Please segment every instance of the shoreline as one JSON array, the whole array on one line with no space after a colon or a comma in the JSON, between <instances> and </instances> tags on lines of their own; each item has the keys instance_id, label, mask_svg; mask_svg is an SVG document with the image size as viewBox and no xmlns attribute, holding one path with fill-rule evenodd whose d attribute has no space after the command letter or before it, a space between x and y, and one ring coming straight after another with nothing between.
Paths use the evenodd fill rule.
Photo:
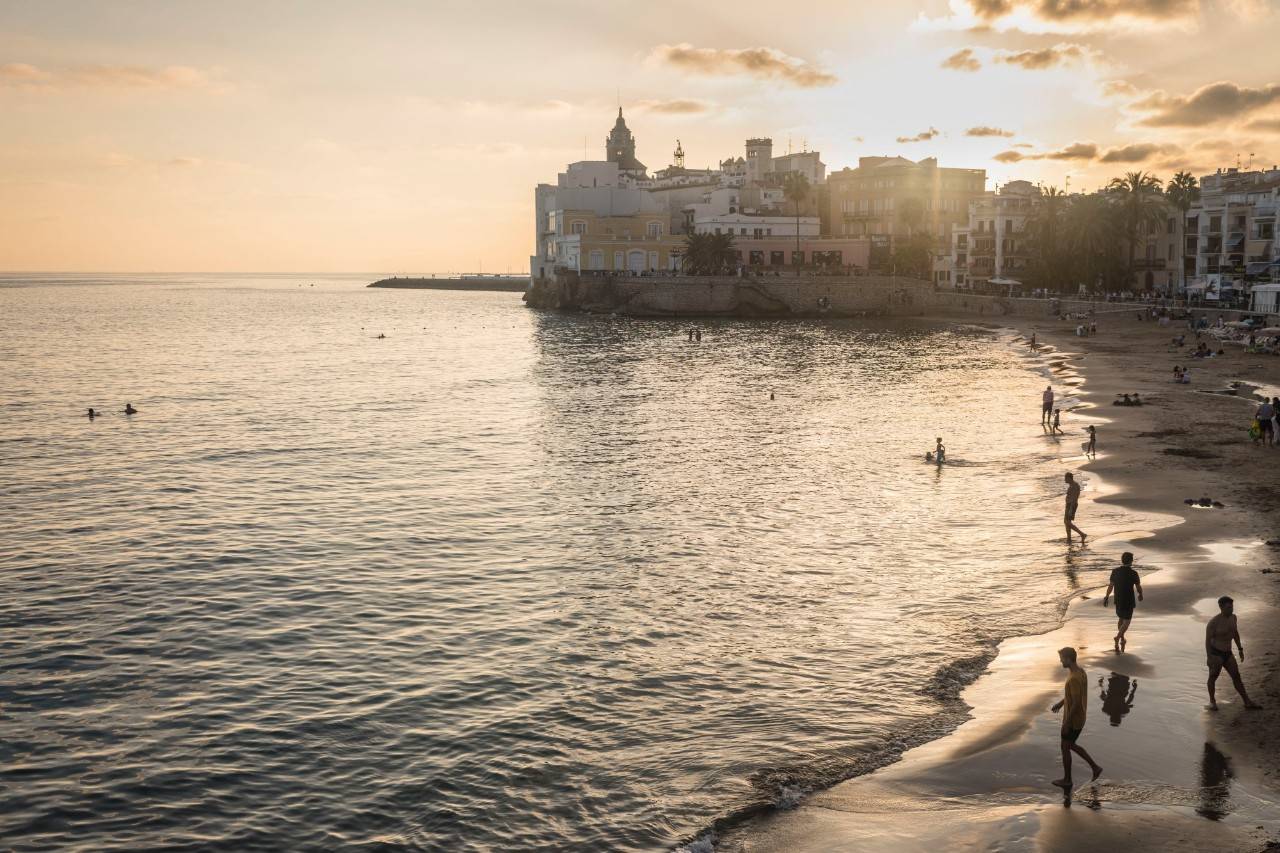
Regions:
<instances>
[{"instance_id":1,"label":"shoreline","mask_svg":"<svg viewBox=\"0 0 1280 853\"><path fill-rule=\"evenodd\" d=\"M1035 354L1054 375L1074 374L1079 405L1062 412L1068 433L1059 461L1087 478L1080 523L1090 533L1089 547L1118 562L1120 550L1134 550L1149 591L1131 630L1128 654L1113 657L1109 644L1115 618L1093 601L1101 591L1085 587L1070 598L1058 629L1036 636L1007 639L985 672L961 693L970 717L951 733L906 751L897 762L811 795L799 807L750 821L719 838L716 850L827 850L849 845L881 850L926 850L964 839L973 846L1027 849L1124 845L1135 850L1195 850L1207 845L1260 850L1280 835L1277 789L1280 773L1277 667L1280 651L1275 578L1256 570L1276 563L1280 552L1260 544L1276 535L1265 514L1276 506L1230 477L1251 465L1248 453L1280 453L1223 435L1204 435L1199 443L1227 438L1234 451L1208 455L1183 423L1194 408L1214 427L1245 410L1245 399L1196 392L1224 387L1244 371L1259 386L1275 385L1280 360L1236 354L1212 363L1196 389L1171 384L1159 354L1167 328L1131 319L1107 318L1115 328L1090 338L1074 338L1074 323L1006 317L1028 338L1032 330L1045 342ZM1121 755L1082 808L1067 809L1047 781L1060 769L1053 729L1058 719L1046 711L1062 682L1052 653L1065 636L1080 649L1091 684L1108 671L1111 684L1142 684L1141 710L1110 733L1095 694L1083 743L1108 768L1098 744ZM1236 597L1247 655L1241 674L1262 712L1244 712L1226 675L1218 681L1219 713L1205 712L1203 648L1204 605L1225 592ZM1098 423L1099 459L1087 461L1070 447L1089 420ZM1179 740L1203 739L1198 782L1170 752L1185 749ZM1141 391L1147 406L1111 409L1111 392ZM1226 510L1200 510L1185 506L1181 499L1203 494L1226 501ZM1236 789L1237 807L1228 792L1219 806L1204 806L1225 787ZM904 812L920 812L914 833L903 829ZM1147 742L1148 752L1126 754L1124 742ZM1179 364L1189 361L1183 352L1168 355ZM1116 746L1103 736L1124 733ZM1159 737L1172 741L1161 753Z\"/></svg>"}]
</instances>

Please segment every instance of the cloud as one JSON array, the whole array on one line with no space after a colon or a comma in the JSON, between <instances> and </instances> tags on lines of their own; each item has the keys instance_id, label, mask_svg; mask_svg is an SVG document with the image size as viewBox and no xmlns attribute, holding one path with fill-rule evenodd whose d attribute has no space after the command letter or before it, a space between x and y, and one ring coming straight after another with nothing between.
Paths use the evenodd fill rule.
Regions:
<instances>
[{"instance_id":1,"label":"cloud","mask_svg":"<svg viewBox=\"0 0 1280 853\"><path fill-rule=\"evenodd\" d=\"M1122 79L1106 80L1102 85L1101 90L1104 97L1122 99L1129 99L1137 97L1142 94L1141 90L1131 82Z\"/></svg>"},{"instance_id":2,"label":"cloud","mask_svg":"<svg viewBox=\"0 0 1280 853\"><path fill-rule=\"evenodd\" d=\"M960 71L974 72L980 70L982 64L975 58L974 51L970 48L965 48L956 52L944 60L941 64L942 68Z\"/></svg>"},{"instance_id":3,"label":"cloud","mask_svg":"<svg viewBox=\"0 0 1280 853\"><path fill-rule=\"evenodd\" d=\"M989 126L977 126L966 129L965 136L972 137L1013 137L1015 133L1003 129Z\"/></svg>"},{"instance_id":4,"label":"cloud","mask_svg":"<svg viewBox=\"0 0 1280 853\"><path fill-rule=\"evenodd\" d=\"M141 66L107 65L76 66L57 69L43 69L24 63L0 64L0 87L14 87L34 91L62 91L75 89L172 91L177 90L223 90L227 85L220 81L217 72L179 65L154 68Z\"/></svg>"},{"instance_id":5,"label":"cloud","mask_svg":"<svg viewBox=\"0 0 1280 853\"><path fill-rule=\"evenodd\" d=\"M1189 30L1196 28L1203 0L950 0L948 13L934 19L921 12L914 26L919 29L940 30L996 31L1019 30L1030 33L1079 32L1121 28L1144 30L1174 28ZM1262 4L1266 0L1228 0L1228 12L1241 14Z\"/></svg>"},{"instance_id":6,"label":"cloud","mask_svg":"<svg viewBox=\"0 0 1280 853\"><path fill-rule=\"evenodd\" d=\"M1280 133L1280 116L1273 118L1262 118L1251 121L1245 125L1245 129L1266 132Z\"/></svg>"},{"instance_id":7,"label":"cloud","mask_svg":"<svg viewBox=\"0 0 1280 853\"><path fill-rule=\"evenodd\" d=\"M896 138L896 143L904 144L927 141L937 137L941 133L935 128L931 127L927 130L919 133L913 136L900 136Z\"/></svg>"},{"instance_id":8,"label":"cloud","mask_svg":"<svg viewBox=\"0 0 1280 853\"><path fill-rule=\"evenodd\" d=\"M1000 152L992 158L998 162L1011 163L1026 160L1092 160L1098 156L1098 147L1092 143L1077 142L1057 150L1037 153L1024 153L1012 149Z\"/></svg>"},{"instance_id":9,"label":"cloud","mask_svg":"<svg viewBox=\"0 0 1280 853\"><path fill-rule=\"evenodd\" d=\"M854 136L856 137L852 137L853 141L860 143L864 142L864 137L862 136Z\"/></svg>"},{"instance_id":10,"label":"cloud","mask_svg":"<svg viewBox=\"0 0 1280 853\"><path fill-rule=\"evenodd\" d=\"M761 47L738 49L699 48L686 43L674 45L659 45L650 53L650 59L692 73L706 75L731 75L744 74L761 79L772 79L803 88L812 88L832 85L839 81L836 76L773 48Z\"/></svg>"},{"instance_id":11,"label":"cloud","mask_svg":"<svg viewBox=\"0 0 1280 853\"><path fill-rule=\"evenodd\" d=\"M1079 63L1091 58L1094 54L1090 49L1078 44L1064 43L1036 50L1028 50L1016 52L1005 52L996 56L995 61L1006 64L1018 66L1026 70L1042 70L1061 65Z\"/></svg>"},{"instance_id":12,"label":"cloud","mask_svg":"<svg viewBox=\"0 0 1280 853\"><path fill-rule=\"evenodd\" d=\"M694 99L671 99L669 100L647 100L637 103L637 109L642 112L679 115L694 114L709 112L713 109L713 104Z\"/></svg>"},{"instance_id":13,"label":"cloud","mask_svg":"<svg viewBox=\"0 0 1280 853\"><path fill-rule=\"evenodd\" d=\"M1143 162L1158 154L1170 155L1180 153L1181 150L1179 146L1168 144L1144 143L1136 143L1110 149L1101 155L1098 159L1100 163L1136 163Z\"/></svg>"},{"instance_id":14,"label":"cloud","mask_svg":"<svg viewBox=\"0 0 1280 853\"><path fill-rule=\"evenodd\" d=\"M1280 84L1270 84L1258 88L1242 87L1229 81L1220 81L1201 87L1188 96L1170 96L1160 90L1129 104L1130 110L1140 113L1149 113L1137 123L1151 127L1198 127L1244 116L1254 111L1280 101Z\"/></svg>"},{"instance_id":15,"label":"cloud","mask_svg":"<svg viewBox=\"0 0 1280 853\"><path fill-rule=\"evenodd\" d=\"M194 157L176 157L168 160L168 165L180 167L188 167L199 166L204 162L202 159Z\"/></svg>"}]
</instances>

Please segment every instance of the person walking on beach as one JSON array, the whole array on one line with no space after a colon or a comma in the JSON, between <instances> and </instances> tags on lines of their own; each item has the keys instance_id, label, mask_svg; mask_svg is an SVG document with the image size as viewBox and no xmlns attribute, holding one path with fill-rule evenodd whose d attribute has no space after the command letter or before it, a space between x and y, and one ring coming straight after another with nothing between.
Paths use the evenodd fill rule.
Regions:
<instances>
[{"instance_id":1,"label":"person walking on beach","mask_svg":"<svg viewBox=\"0 0 1280 853\"><path fill-rule=\"evenodd\" d=\"M1089 425L1087 428L1089 438L1085 448L1086 455L1096 457L1096 429L1094 425Z\"/></svg>"},{"instance_id":2,"label":"person walking on beach","mask_svg":"<svg viewBox=\"0 0 1280 853\"><path fill-rule=\"evenodd\" d=\"M1233 611L1233 599L1224 595L1217 600L1221 612L1210 620L1206 629L1206 650L1209 673L1207 685L1209 697L1208 710L1218 711L1215 694L1216 681L1222 670L1226 669L1236 690L1244 701L1244 706L1249 709L1258 709L1262 707L1250 700L1240 675L1239 665L1232 653L1231 644L1234 641L1239 650L1240 660L1244 661L1244 650L1239 636L1237 619Z\"/></svg>"},{"instance_id":3,"label":"person walking on beach","mask_svg":"<svg viewBox=\"0 0 1280 853\"><path fill-rule=\"evenodd\" d=\"M1265 446L1272 444L1273 440L1273 428L1272 419L1275 414L1275 410L1270 401L1264 397L1262 403L1256 411L1255 416L1260 426L1262 443Z\"/></svg>"},{"instance_id":4,"label":"person walking on beach","mask_svg":"<svg viewBox=\"0 0 1280 853\"><path fill-rule=\"evenodd\" d=\"M1054 393L1051 386L1047 386L1042 395L1042 425L1046 425L1048 422L1053 409L1054 397Z\"/></svg>"},{"instance_id":5,"label":"person walking on beach","mask_svg":"<svg viewBox=\"0 0 1280 853\"><path fill-rule=\"evenodd\" d=\"M1073 787L1071 753L1075 752L1087 761L1092 771L1091 781L1099 778L1103 769L1077 741L1086 723L1087 701L1087 681L1085 671L1077 665L1077 650L1072 647L1065 647L1057 651L1062 667L1070 671L1064 686L1064 698L1051 707L1054 714L1063 709L1061 732L1061 752L1064 777L1051 783L1068 791Z\"/></svg>"},{"instance_id":6,"label":"person walking on beach","mask_svg":"<svg viewBox=\"0 0 1280 853\"><path fill-rule=\"evenodd\" d=\"M1072 542L1072 530L1079 534L1082 546L1086 539L1086 534L1075 525L1074 520L1078 507L1078 503L1081 490L1072 473L1067 472L1064 477L1067 484L1067 490L1065 498L1065 513L1064 518L1068 545Z\"/></svg>"},{"instance_id":7,"label":"person walking on beach","mask_svg":"<svg viewBox=\"0 0 1280 853\"><path fill-rule=\"evenodd\" d=\"M1114 590L1115 609L1118 620L1118 632L1113 639L1114 648L1117 654L1124 652L1126 645L1126 632L1131 622L1137 601L1143 601L1143 592L1139 574L1132 568L1133 556L1132 552L1123 552L1122 557L1122 565L1112 571L1102 605L1106 606Z\"/></svg>"},{"instance_id":8,"label":"person walking on beach","mask_svg":"<svg viewBox=\"0 0 1280 853\"><path fill-rule=\"evenodd\" d=\"M1029 344L1029 348L1034 351L1037 346L1036 334L1037 333L1033 332Z\"/></svg>"},{"instance_id":9,"label":"person walking on beach","mask_svg":"<svg viewBox=\"0 0 1280 853\"><path fill-rule=\"evenodd\" d=\"M1054 434L1062 434L1063 432L1060 426L1060 408L1055 408L1053 414L1051 433Z\"/></svg>"}]
</instances>

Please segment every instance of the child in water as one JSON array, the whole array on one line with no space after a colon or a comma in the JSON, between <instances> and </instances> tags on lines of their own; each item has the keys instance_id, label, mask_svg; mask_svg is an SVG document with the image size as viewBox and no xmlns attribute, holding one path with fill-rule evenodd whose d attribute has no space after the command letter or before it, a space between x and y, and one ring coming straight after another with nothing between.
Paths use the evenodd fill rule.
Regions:
<instances>
[{"instance_id":1,"label":"child in water","mask_svg":"<svg viewBox=\"0 0 1280 853\"><path fill-rule=\"evenodd\" d=\"M1060 426L1060 409L1055 408L1054 411L1052 425L1052 433L1059 434L1063 432Z\"/></svg>"}]
</instances>

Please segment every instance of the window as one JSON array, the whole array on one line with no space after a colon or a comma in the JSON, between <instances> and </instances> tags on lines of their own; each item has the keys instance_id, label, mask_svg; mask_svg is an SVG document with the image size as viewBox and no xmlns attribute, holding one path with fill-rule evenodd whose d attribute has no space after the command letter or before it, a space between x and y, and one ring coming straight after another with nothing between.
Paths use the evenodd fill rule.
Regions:
<instances>
[{"instance_id":1,"label":"window","mask_svg":"<svg viewBox=\"0 0 1280 853\"><path fill-rule=\"evenodd\" d=\"M624 253L621 251L614 251L614 270L621 270L625 268Z\"/></svg>"},{"instance_id":2,"label":"window","mask_svg":"<svg viewBox=\"0 0 1280 853\"><path fill-rule=\"evenodd\" d=\"M740 227L740 236L746 236L747 232L747 231L746 227Z\"/></svg>"},{"instance_id":3,"label":"window","mask_svg":"<svg viewBox=\"0 0 1280 853\"><path fill-rule=\"evenodd\" d=\"M753 237L756 239L761 239L763 236L763 229L759 228L753 228Z\"/></svg>"},{"instance_id":4,"label":"window","mask_svg":"<svg viewBox=\"0 0 1280 853\"><path fill-rule=\"evenodd\" d=\"M721 233L721 229L720 227L716 227L714 231L715 235L720 235Z\"/></svg>"},{"instance_id":5,"label":"window","mask_svg":"<svg viewBox=\"0 0 1280 853\"><path fill-rule=\"evenodd\" d=\"M1166 234L1172 234L1175 232L1175 228L1176 222L1174 217L1168 217L1166 225Z\"/></svg>"},{"instance_id":6,"label":"window","mask_svg":"<svg viewBox=\"0 0 1280 853\"><path fill-rule=\"evenodd\" d=\"M661 222L649 222L647 225L647 230L649 239L657 239L661 237Z\"/></svg>"},{"instance_id":7,"label":"window","mask_svg":"<svg viewBox=\"0 0 1280 853\"><path fill-rule=\"evenodd\" d=\"M1174 246L1170 243L1167 249L1167 260L1172 261L1174 257Z\"/></svg>"},{"instance_id":8,"label":"window","mask_svg":"<svg viewBox=\"0 0 1280 853\"><path fill-rule=\"evenodd\" d=\"M580 220L575 220L571 222L571 234L585 235L587 232L587 222Z\"/></svg>"}]
</instances>

